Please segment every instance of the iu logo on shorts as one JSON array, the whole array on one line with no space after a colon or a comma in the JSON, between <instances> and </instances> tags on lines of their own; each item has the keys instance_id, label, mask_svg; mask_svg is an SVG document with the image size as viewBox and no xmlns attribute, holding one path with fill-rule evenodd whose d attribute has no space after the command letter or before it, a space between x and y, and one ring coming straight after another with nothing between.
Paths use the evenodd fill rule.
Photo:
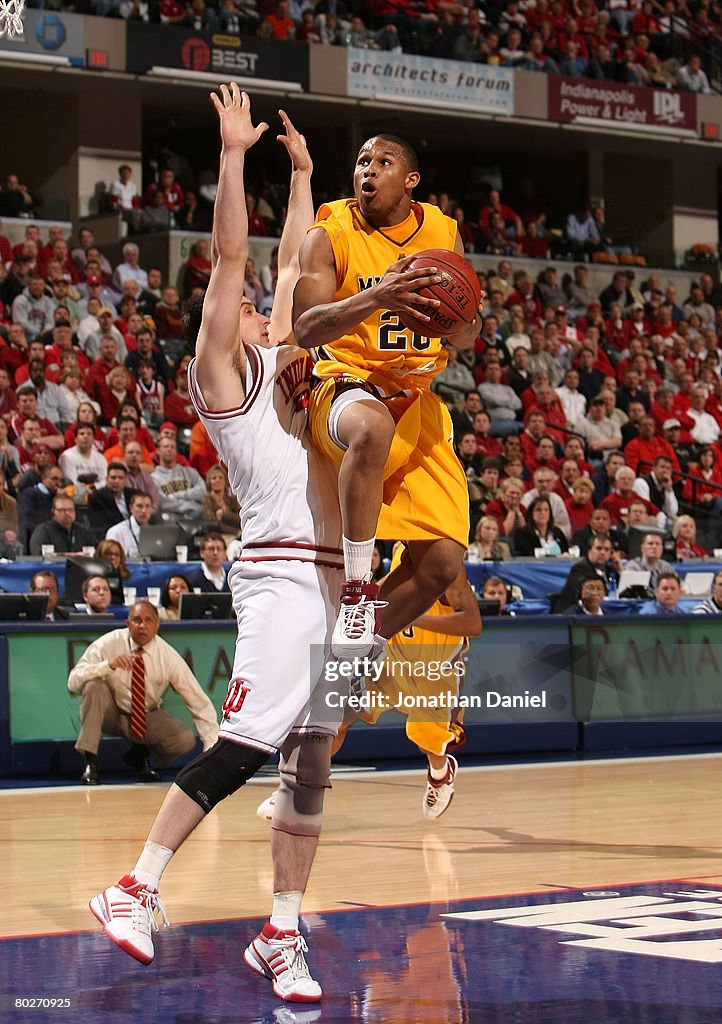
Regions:
<instances>
[{"instance_id":1,"label":"iu logo on shorts","mask_svg":"<svg viewBox=\"0 0 722 1024\"><path fill-rule=\"evenodd\" d=\"M231 714L240 712L247 695L251 689L245 684L243 680L237 679L230 682L225 700L223 704L223 721L228 720Z\"/></svg>"}]
</instances>

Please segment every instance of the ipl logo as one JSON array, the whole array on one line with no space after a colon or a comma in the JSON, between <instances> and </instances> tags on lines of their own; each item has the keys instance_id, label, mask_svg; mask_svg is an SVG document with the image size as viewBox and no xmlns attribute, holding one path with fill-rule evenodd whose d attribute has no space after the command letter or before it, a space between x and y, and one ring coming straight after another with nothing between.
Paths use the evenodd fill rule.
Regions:
<instances>
[{"instance_id":1,"label":"ipl logo","mask_svg":"<svg viewBox=\"0 0 722 1024\"><path fill-rule=\"evenodd\" d=\"M667 124L674 125L684 120L684 114L681 108L681 98L678 94L655 91L653 95L653 112L656 120Z\"/></svg>"}]
</instances>

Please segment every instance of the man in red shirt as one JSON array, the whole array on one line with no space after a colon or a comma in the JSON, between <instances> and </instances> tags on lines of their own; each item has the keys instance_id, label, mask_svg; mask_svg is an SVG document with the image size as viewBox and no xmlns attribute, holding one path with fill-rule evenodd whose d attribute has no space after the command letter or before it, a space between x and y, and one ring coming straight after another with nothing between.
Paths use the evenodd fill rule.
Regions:
<instances>
[{"instance_id":1,"label":"man in red shirt","mask_svg":"<svg viewBox=\"0 0 722 1024\"><path fill-rule=\"evenodd\" d=\"M640 461L652 465L658 456L663 455L670 459L676 472L680 469L678 460L673 448L663 437L656 436L656 422L654 416L647 414L642 417L639 424L639 436L631 441L624 450L625 458L628 466L636 473ZM649 472L649 466L643 468L644 472Z\"/></svg>"},{"instance_id":2,"label":"man in red shirt","mask_svg":"<svg viewBox=\"0 0 722 1024\"><path fill-rule=\"evenodd\" d=\"M617 525L620 521L628 516L631 503L643 501L649 516L657 516L660 510L656 505L642 498L634 491L635 473L631 468L625 465L620 467L615 474L614 481L615 487L611 494L602 501L601 506L609 511L613 527Z\"/></svg>"},{"instance_id":3,"label":"man in red shirt","mask_svg":"<svg viewBox=\"0 0 722 1024\"><path fill-rule=\"evenodd\" d=\"M521 435L521 443L522 455L525 467L533 465L536 459L536 451L539 441L546 431L544 415L539 409L531 409L527 415L525 428Z\"/></svg>"},{"instance_id":4,"label":"man in red shirt","mask_svg":"<svg viewBox=\"0 0 722 1024\"><path fill-rule=\"evenodd\" d=\"M535 455L533 461L526 466L527 470L532 474L540 467L550 468L556 474L558 470L558 462L554 439L545 433L540 439L537 445Z\"/></svg>"},{"instance_id":5,"label":"man in red shirt","mask_svg":"<svg viewBox=\"0 0 722 1024\"><path fill-rule=\"evenodd\" d=\"M534 385L536 397L533 403L530 407L529 412L536 410L540 411L544 417L545 423L545 432L562 446L565 440L566 417L558 396L547 380Z\"/></svg>"},{"instance_id":6,"label":"man in red shirt","mask_svg":"<svg viewBox=\"0 0 722 1024\"><path fill-rule=\"evenodd\" d=\"M176 180L172 169L166 168L160 172L160 181L151 183L146 190L144 197L144 206L152 206L152 198L155 192L162 191L164 196L163 204L174 213L178 213L183 210L185 199L184 191Z\"/></svg>"},{"instance_id":7,"label":"man in red shirt","mask_svg":"<svg viewBox=\"0 0 722 1024\"><path fill-rule=\"evenodd\" d=\"M523 237L524 233L522 222L520 217L512 208L501 202L499 190L492 189L489 194L489 201L481 208L479 216L479 224L482 229L487 229L489 222L489 218L492 213L497 213L501 219L505 230L511 228L514 232L514 237L519 238ZM284 0L279 0L282 4Z\"/></svg>"},{"instance_id":8,"label":"man in red shirt","mask_svg":"<svg viewBox=\"0 0 722 1024\"><path fill-rule=\"evenodd\" d=\"M65 447L63 436L50 420L37 414L38 393L34 385L26 382L17 392L18 412L9 420L8 436L12 443L21 435L23 421L30 416L37 419L40 425L40 435L36 440L48 446L54 452L60 451Z\"/></svg>"},{"instance_id":9,"label":"man in red shirt","mask_svg":"<svg viewBox=\"0 0 722 1024\"><path fill-rule=\"evenodd\" d=\"M273 38L285 40L295 38L295 23L289 15L289 8L287 0L278 0L275 11L266 17L264 24L269 25L271 29L271 33Z\"/></svg>"}]
</instances>

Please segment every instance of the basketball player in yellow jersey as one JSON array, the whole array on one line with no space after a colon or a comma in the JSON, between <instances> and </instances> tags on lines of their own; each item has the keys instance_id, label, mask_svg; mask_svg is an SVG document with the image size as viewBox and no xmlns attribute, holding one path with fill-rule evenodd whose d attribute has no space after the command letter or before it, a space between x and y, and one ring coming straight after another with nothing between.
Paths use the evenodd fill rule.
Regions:
<instances>
[{"instance_id":1,"label":"basketball player in yellow jersey","mask_svg":"<svg viewBox=\"0 0 722 1024\"><path fill-rule=\"evenodd\" d=\"M447 408L430 389L431 380L446 365L446 353L439 338L422 337L403 327L398 316L407 313L429 322L424 309L439 303L417 292L441 278L430 269L410 269L410 255L430 247L464 252L455 223L431 206L412 200L419 178L415 153L403 140L382 134L363 143L354 172L355 198L334 202L322 207L300 250L300 276L294 294L294 333L300 346L321 349L309 408L313 440L338 465L346 580L331 648L338 658L350 659L380 652L386 639L399 632L427 610L460 574L469 533L467 483L451 444L452 427ZM409 540L408 557L385 580L380 601L369 570L378 525L380 536ZM471 347L479 331L480 315L474 316L470 325L445 340L459 348Z\"/></svg>"}]
</instances>

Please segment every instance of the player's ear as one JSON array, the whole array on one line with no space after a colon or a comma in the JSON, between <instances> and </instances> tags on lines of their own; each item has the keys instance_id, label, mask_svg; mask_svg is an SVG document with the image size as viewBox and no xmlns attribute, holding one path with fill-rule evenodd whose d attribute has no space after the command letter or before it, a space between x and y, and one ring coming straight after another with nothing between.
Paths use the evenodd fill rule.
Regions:
<instances>
[{"instance_id":1,"label":"player's ear","mask_svg":"<svg viewBox=\"0 0 722 1024\"><path fill-rule=\"evenodd\" d=\"M411 192L418 186L420 179L420 173L414 170L407 173L405 184L407 191Z\"/></svg>"}]
</instances>

